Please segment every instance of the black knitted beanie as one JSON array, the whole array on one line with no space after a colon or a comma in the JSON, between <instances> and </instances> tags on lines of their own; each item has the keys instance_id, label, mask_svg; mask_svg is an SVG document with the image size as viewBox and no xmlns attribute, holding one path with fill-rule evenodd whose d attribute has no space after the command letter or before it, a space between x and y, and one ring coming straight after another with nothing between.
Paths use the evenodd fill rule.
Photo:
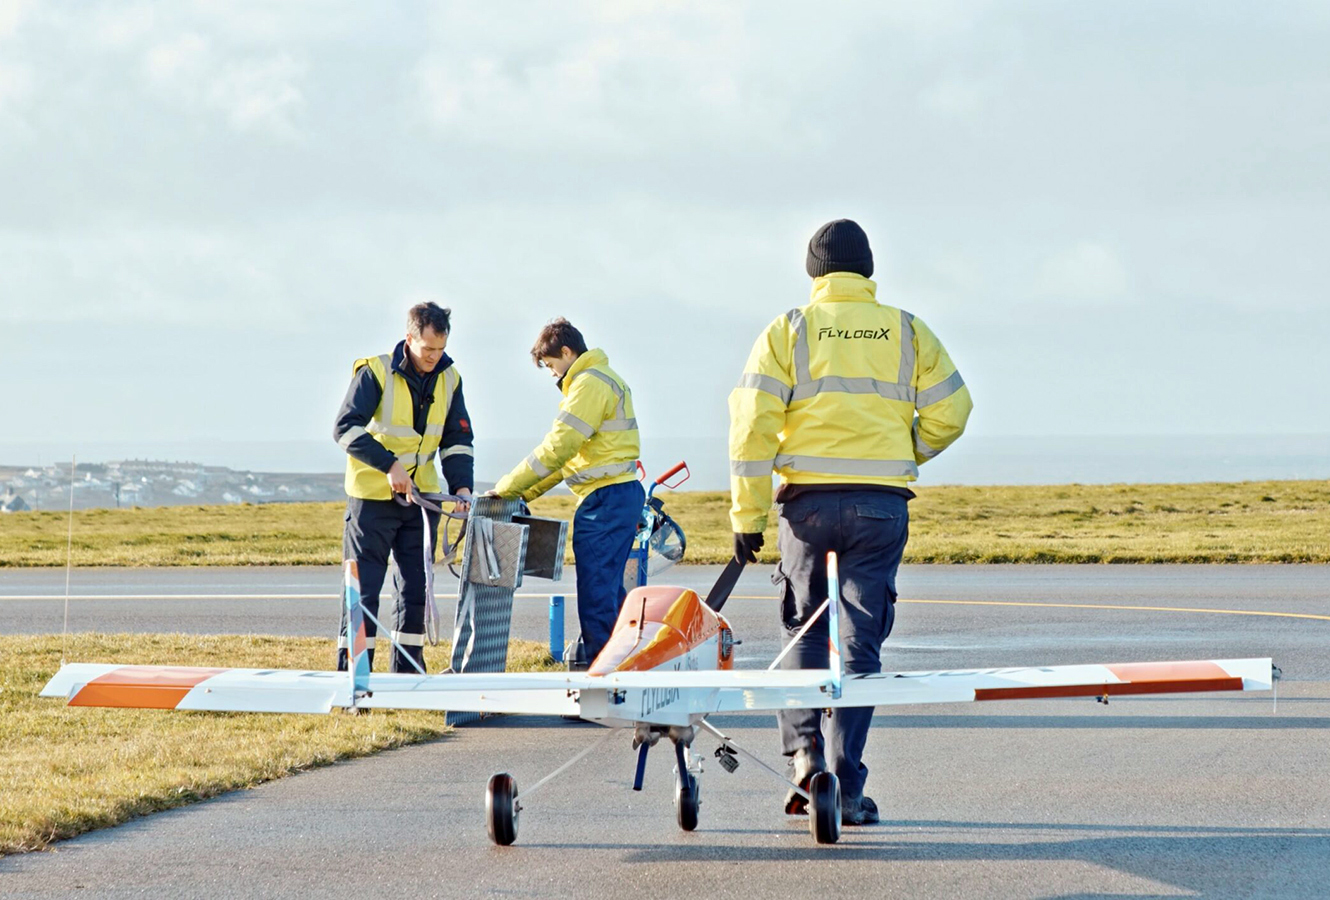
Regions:
<instances>
[{"instance_id":1,"label":"black knitted beanie","mask_svg":"<svg viewBox=\"0 0 1330 900\"><path fill-rule=\"evenodd\" d=\"M807 273L810 277L817 278L833 272L850 272L859 274L866 278L871 277L874 270L872 254L866 233L855 221L841 218L820 227L809 242L806 264Z\"/></svg>"}]
</instances>

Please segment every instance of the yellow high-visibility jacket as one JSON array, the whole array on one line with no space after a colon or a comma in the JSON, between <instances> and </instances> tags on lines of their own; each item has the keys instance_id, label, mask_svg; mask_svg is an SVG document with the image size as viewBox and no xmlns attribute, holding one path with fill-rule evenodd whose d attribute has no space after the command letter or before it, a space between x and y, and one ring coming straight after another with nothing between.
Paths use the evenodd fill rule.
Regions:
<instances>
[{"instance_id":1,"label":"yellow high-visibility jacket","mask_svg":"<svg viewBox=\"0 0 1330 900\"><path fill-rule=\"evenodd\" d=\"M362 434L368 433L397 457L422 493L437 493L440 489L438 470L432 459L440 445L449 407L461 378L454 365L450 366L435 379L434 399L427 412L426 430L423 435L415 432L411 392L405 378L392 370L392 355L386 355L357 359L353 365L353 374L367 365L382 388L381 400L371 420L364 428L353 427L342 436L340 442L345 447ZM346 493L352 497L375 500L390 500L392 495L385 473L348 455L345 482ZM470 453L471 447L457 447L455 451Z\"/></svg>"},{"instance_id":2,"label":"yellow high-visibility jacket","mask_svg":"<svg viewBox=\"0 0 1330 900\"><path fill-rule=\"evenodd\" d=\"M597 488L634 480L640 445L631 392L622 378L609 367L607 356L601 349L590 349L580 355L566 373L561 386L563 398L552 428L541 443L526 459L500 480L495 489L501 497L532 500L565 480L580 501Z\"/></svg>"},{"instance_id":3,"label":"yellow high-visibility jacket","mask_svg":"<svg viewBox=\"0 0 1330 900\"><path fill-rule=\"evenodd\" d=\"M973 405L967 388L938 338L913 314L875 301L875 282L856 274L837 272L813 280L811 303L790 311L772 322L755 342L737 387L730 394L731 521L734 532L763 532L772 503L771 474L774 468L783 484L873 484L903 487L918 477L918 464L936 456L961 435Z\"/></svg>"}]
</instances>

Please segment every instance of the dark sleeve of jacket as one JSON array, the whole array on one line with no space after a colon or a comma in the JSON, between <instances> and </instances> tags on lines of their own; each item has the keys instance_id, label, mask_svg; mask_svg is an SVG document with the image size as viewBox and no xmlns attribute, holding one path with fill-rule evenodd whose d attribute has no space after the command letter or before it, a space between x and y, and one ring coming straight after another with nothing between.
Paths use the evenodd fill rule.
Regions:
<instances>
[{"instance_id":1,"label":"dark sleeve of jacket","mask_svg":"<svg viewBox=\"0 0 1330 900\"><path fill-rule=\"evenodd\" d=\"M336 418L333 433L334 440L353 458L378 470L387 473L396 459L395 455L378 442L365 430L380 402L382 389L369 366L363 366L353 377L345 398Z\"/></svg>"},{"instance_id":2,"label":"dark sleeve of jacket","mask_svg":"<svg viewBox=\"0 0 1330 900\"><path fill-rule=\"evenodd\" d=\"M454 494L462 487L474 491L474 472L473 435L470 418L464 401L463 386L459 378L445 421L440 447L442 473L448 485L449 491Z\"/></svg>"}]
</instances>

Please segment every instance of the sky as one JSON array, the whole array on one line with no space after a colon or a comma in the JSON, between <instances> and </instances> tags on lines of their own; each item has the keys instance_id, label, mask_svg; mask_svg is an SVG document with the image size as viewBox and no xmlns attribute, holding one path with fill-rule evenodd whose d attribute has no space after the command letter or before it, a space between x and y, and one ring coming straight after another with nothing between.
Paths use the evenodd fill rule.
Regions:
<instances>
[{"instance_id":1,"label":"sky","mask_svg":"<svg viewBox=\"0 0 1330 900\"><path fill-rule=\"evenodd\" d=\"M356 357L386 352L402 337L406 307L429 298L454 310L451 343L478 435L533 442L547 429L559 397L526 354L542 323L568 316L632 386L645 440L717 438L726 432L726 399L755 337L770 320L807 301L806 242L822 222L848 216L864 226L874 247L880 298L922 317L947 346L975 397L971 435L1322 435L1330 433L1330 301L1330 7L1320 3L570 3L134 2L69 4L0 0L0 457L25 448L220 446L229 442L324 442L335 461L330 427Z\"/></svg>"}]
</instances>

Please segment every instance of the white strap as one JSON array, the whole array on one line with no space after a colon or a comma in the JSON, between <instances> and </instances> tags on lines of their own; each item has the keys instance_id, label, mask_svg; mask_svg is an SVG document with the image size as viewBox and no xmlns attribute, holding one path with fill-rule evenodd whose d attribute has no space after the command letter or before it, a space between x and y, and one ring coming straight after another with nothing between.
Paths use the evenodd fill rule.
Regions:
<instances>
[{"instance_id":1,"label":"white strap","mask_svg":"<svg viewBox=\"0 0 1330 900\"><path fill-rule=\"evenodd\" d=\"M441 625L441 616L435 603L433 566L431 555L434 540L427 511L424 506L419 506L421 514L425 538L423 553L423 564L425 575L425 632L431 646L437 646Z\"/></svg>"}]
</instances>

